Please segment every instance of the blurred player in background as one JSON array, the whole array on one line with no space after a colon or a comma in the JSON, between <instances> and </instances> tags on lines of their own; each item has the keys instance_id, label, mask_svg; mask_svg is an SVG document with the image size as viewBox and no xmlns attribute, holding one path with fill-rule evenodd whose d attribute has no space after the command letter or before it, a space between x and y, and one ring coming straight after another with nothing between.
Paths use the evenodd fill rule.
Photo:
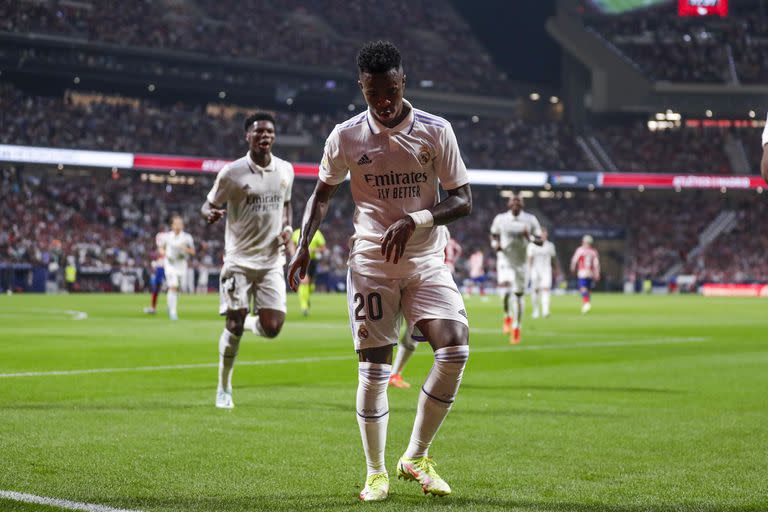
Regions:
<instances>
[{"instance_id":1,"label":"blurred player in background","mask_svg":"<svg viewBox=\"0 0 768 512\"><path fill-rule=\"evenodd\" d=\"M177 306L179 291L183 288L187 274L189 258L195 255L194 243L191 235L184 231L184 220L177 215L172 218L171 229L163 239L164 267L167 284L167 303L169 318L173 320L178 320Z\"/></svg>"},{"instance_id":2,"label":"blurred player in background","mask_svg":"<svg viewBox=\"0 0 768 512\"><path fill-rule=\"evenodd\" d=\"M479 248L474 250L468 259L469 273L470 282L468 288L468 295L472 295L475 284L477 286L478 292L481 296L485 294L484 288L486 279L485 264L485 253Z\"/></svg>"},{"instance_id":3,"label":"blurred player in background","mask_svg":"<svg viewBox=\"0 0 768 512\"><path fill-rule=\"evenodd\" d=\"M524 203L522 197L514 193L508 200L508 211L497 215L493 220L490 231L492 249L497 250L497 271L499 288L503 290L504 316L503 333L511 333L510 343L517 344L521 341L521 324L524 311L524 294L527 281L527 246L532 242L541 245L541 229L538 219L530 213L523 211ZM510 300L513 293L514 299Z\"/></svg>"},{"instance_id":4,"label":"blurred player in background","mask_svg":"<svg viewBox=\"0 0 768 512\"><path fill-rule=\"evenodd\" d=\"M163 229L156 234L155 239L155 248L154 257L151 263L150 290L151 292L151 306L144 308L144 313L155 315L158 295L162 289L162 286L165 279L164 264L165 256L163 250L164 242L167 232Z\"/></svg>"},{"instance_id":5,"label":"blurred player in background","mask_svg":"<svg viewBox=\"0 0 768 512\"><path fill-rule=\"evenodd\" d=\"M275 140L275 119L271 114L260 112L249 116L244 122L245 138L250 148L247 155L221 168L200 212L210 225L226 215L224 264L220 276L220 315L226 315L226 323L219 339L219 374L215 404L217 408L230 409L234 407L232 396L232 371L242 335L246 328L261 337L273 338L278 335L284 323L286 311L286 289L283 269L285 262L285 247L292 234L292 212L290 203L294 174L293 165L270 153Z\"/></svg>"},{"instance_id":6,"label":"blurred player in background","mask_svg":"<svg viewBox=\"0 0 768 512\"><path fill-rule=\"evenodd\" d=\"M532 315L533 319L539 318L541 306L541 315L545 318L550 316L551 289L553 282L553 276L557 278L557 260L555 246L548 238L548 231L545 227L541 229L542 246L530 243L527 249L528 267L531 283Z\"/></svg>"},{"instance_id":7,"label":"blurred player in background","mask_svg":"<svg viewBox=\"0 0 768 512\"><path fill-rule=\"evenodd\" d=\"M301 279L297 292L303 316L309 316L310 300L311 294L314 290L315 277L317 272L318 261L324 256L326 249L326 241L324 235L318 229L309 244L310 262L306 276ZM295 253L295 248L298 244L300 236L300 229L297 228L293 233L292 241Z\"/></svg>"},{"instance_id":8,"label":"blurred player in background","mask_svg":"<svg viewBox=\"0 0 768 512\"><path fill-rule=\"evenodd\" d=\"M427 451L455 399L469 354L469 329L463 299L444 262L445 234L434 226L444 225L470 214L472 201L469 179L452 127L447 121L412 107L403 97L405 78L398 49L387 41L368 42L358 53L359 85L369 109L334 128L327 140L318 181L306 208L298 249L289 268L289 282L295 290L309 265L309 243L328 210L331 197L349 174L355 209L347 282L350 320L358 359L357 417L367 464L367 479L359 498L364 501L381 501L388 497L389 480L384 461L389 408L387 390L392 367L393 345L397 344L401 315L424 334L434 351L434 364L421 389L410 443L397 465L397 475L417 482L425 493L444 496L451 493L450 487L437 473ZM447 195L440 201L439 186Z\"/></svg>"},{"instance_id":9,"label":"blurred player in background","mask_svg":"<svg viewBox=\"0 0 768 512\"><path fill-rule=\"evenodd\" d=\"M404 380L402 376L402 372L406 364L416 349L418 343L427 341L421 332L415 326L412 331L405 326L401 329L401 333L389 383L390 386L398 388L407 389L411 387L410 383ZM462 252L461 246L451 237L447 227L440 225L438 229L444 229L448 240L444 253L445 255L445 263L452 275L455 274L455 264Z\"/></svg>"},{"instance_id":10,"label":"blurred player in background","mask_svg":"<svg viewBox=\"0 0 768 512\"><path fill-rule=\"evenodd\" d=\"M576 249L571 260L570 267L572 273L576 273L578 280L579 291L582 297L583 304L581 310L582 314L588 313L591 309L591 299L590 295L593 284L600 280L600 265L598 252L593 247L593 238L589 235L585 235L582 239L582 245Z\"/></svg>"}]
</instances>

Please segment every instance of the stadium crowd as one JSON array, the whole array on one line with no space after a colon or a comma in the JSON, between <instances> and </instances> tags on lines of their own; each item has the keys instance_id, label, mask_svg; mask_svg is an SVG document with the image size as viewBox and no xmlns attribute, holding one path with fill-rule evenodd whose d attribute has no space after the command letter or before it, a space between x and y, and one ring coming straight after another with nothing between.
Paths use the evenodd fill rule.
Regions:
<instances>
[{"instance_id":1,"label":"stadium crowd","mask_svg":"<svg viewBox=\"0 0 768 512\"><path fill-rule=\"evenodd\" d=\"M169 105L142 99L92 93L67 93L59 98L29 94L8 83L0 82L0 122L5 128L0 134L0 143L68 148L175 154L224 158L231 158L243 153L241 118L251 109L220 104L199 105L179 102ZM577 143L574 129L565 121L536 121L522 118L502 119L450 116L466 163L473 168L545 170L595 170ZM593 130L619 170L626 171L732 174L732 168L723 148L727 138L740 135L718 129L690 128L652 132L641 122L615 122ZM292 161L315 162L319 160L325 138L335 124L351 115L349 111L311 114L295 110L276 111L278 123L277 154ZM281 142L281 135L294 136L291 145ZM761 147L750 139L749 147ZM194 119L194 129L190 129L190 119Z\"/></svg>"},{"instance_id":2,"label":"stadium crowd","mask_svg":"<svg viewBox=\"0 0 768 512\"><path fill-rule=\"evenodd\" d=\"M61 267L71 256L79 268L98 269L138 269L148 271L155 252L154 236L175 212L182 215L198 249L195 266L204 265L215 273L223 258L223 225L208 226L197 212L212 182L211 176L196 176L193 184L175 185L153 183L133 173L112 173L105 171L86 173L32 173L5 166L0 183L0 193L4 198L0 223L0 262L45 265L55 262ZM685 262L689 251L697 245L699 233L729 204L725 195L713 192L658 193L620 192L589 193L584 190L567 199L528 199L526 208L538 215L544 225L558 229L617 230L624 241L623 250L610 255L624 270L624 276L614 276L618 280L638 276L658 278L673 265ZM702 279L725 281L747 281L761 279L768 271L764 261L767 236L755 236L753 228L766 213L763 204L756 200L744 199L729 208L738 211L739 221L733 231L723 235L696 260L684 268ZM450 226L452 236L463 247L465 257L457 263L457 280L468 278L467 256L478 249L486 253L486 270L491 278L495 271L495 256L489 247L488 230L494 216L505 209L505 202L496 187L474 187L474 214ZM352 232L353 204L346 186L340 190L322 228L327 241L328 251L320 264L319 272L337 279L345 274L348 239ZM293 193L294 218L299 220L315 181L296 179ZM567 268L569 254L559 253L561 268Z\"/></svg>"},{"instance_id":3,"label":"stadium crowd","mask_svg":"<svg viewBox=\"0 0 768 512\"><path fill-rule=\"evenodd\" d=\"M676 12L677 4L672 2L643 10L641 16L636 10L619 15L606 15L590 11L585 18L585 24L615 46L625 56L635 62L644 73L652 79L677 82L744 83L764 83L768 75L768 18L757 0L747 0L732 4L729 17L679 17Z\"/></svg>"},{"instance_id":4,"label":"stadium crowd","mask_svg":"<svg viewBox=\"0 0 768 512\"><path fill-rule=\"evenodd\" d=\"M252 0L181 0L173 2L127 2L112 4L103 2L44 0L33 2L4 2L0 7L0 30L17 33L46 33L82 40L156 49L180 50L210 56L223 56L253 60L328 67L349 71L353 65L356 50L362 41L380 37L394 41L406 55L419 55L418 61L406 62L413 83L441 90L488 94L508 92L510 85L465 22L449 3L436 0L419 0L410 2L406 11L395 0L350 2L342 0L320 0L313 2L294 0L275 3ZM259 13L255 28L252 16L244 16L244 12ZM386 12L387 16L371 16L370 12ZM244 33L251 35L246 39L240 36Z\"/></svg>"}]
</instances>

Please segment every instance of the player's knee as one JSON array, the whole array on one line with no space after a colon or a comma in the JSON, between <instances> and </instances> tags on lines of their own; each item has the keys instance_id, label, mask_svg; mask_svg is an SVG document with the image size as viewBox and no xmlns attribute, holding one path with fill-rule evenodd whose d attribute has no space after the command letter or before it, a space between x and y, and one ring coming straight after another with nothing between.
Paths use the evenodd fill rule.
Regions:
<instances>
[{"instance_id":1,"label":"player's knee","mask_svg":"<svg viewBox=\"0 0 768 512\"><path fill-rule=\"evenodd\" d=\"M264 318L261 322L265 337L270 338L274 338L278 336L282 328L284 321L285 320L277 318L271 317L273 318Z\"/></svg>"},{"instance_id":2,"label":"player's knee","mask_svg":"<svg viewBox=\"0 0 768 512\"><path fill-rule=\"evenodd\" d=\"M236 336L242 336L244 329L244 319L239 317L227 317L226 322L226 329L230 332Z\"/></svg>"}]
</instances>

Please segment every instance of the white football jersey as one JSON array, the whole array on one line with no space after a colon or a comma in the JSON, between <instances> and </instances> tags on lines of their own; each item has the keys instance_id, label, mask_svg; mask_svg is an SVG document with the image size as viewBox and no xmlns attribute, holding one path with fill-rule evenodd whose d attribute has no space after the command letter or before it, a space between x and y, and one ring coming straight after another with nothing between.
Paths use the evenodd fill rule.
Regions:
<instances>
[{"instance_id":1,"label":"white football jersey","mask_svg":"<svg viewBox=\"0 0 768 512\"><path fill-rule=\"evenodd\" d=\"M382 255L380 238L392 224L409 213L431 208L439 202L439 183L445 191L455 189L469 183L469 178L452 128L449 121L414 108L404 99L404 104L411 108L406 118L396 127L388 128L379 123L369 111L364 112L335 127L327 140L319 174L320 180L329 185L339 185L350 174L351 191L356 207L354 218L355 233L350 242L350 267L362 274L397 279L411 276L444 262L444 249L447 242L446 231L435 226L431 228L417 228L407 244L404 256L397 264L387 263Z\"/></svg>"},{"instance_id":2,"label":"white football jersey","mask_svg":"<svg viewBox=\"0 0 768 512\"><path fill-rule=\"evenodd\" d=\"M762 145L765 146L768 142L768 119L762 133Z\"/></svg>"},{"instance_id":3,"label":"white football jersey","mask_svg":"<svg viewBox=\"0 0 768 512\"><path fill-rule=\"evenodd\" d=\"M194 248L193 238L188 232L182 231L177 234L172 231L168 231L165 235L162 240L165 257L164 266L176 266L185 265L189 256L185 249L190 248Z\"/></svg>"},{"instance_id":4,"label":"white football jersey","mask_svg":"<svg viewBox=\"0 0 768 512\"><path fill-rule=\"evenodd\" d=\"M552 262L556 256L555 247L553 243L548 240L541 246L531 243L527 246L527 255L531 260L531 268L532 272L541 273L551 272Z\"/></svg>"},{"instance_id":5,"label":"white football jersey","mask_svg":"<svg viewBox=\"0 0 768 512\"><path fill-rule=\"evenodd\" d=\"M260 270L285 265L284 246L279 243L279 236L283 228L283 213L284 203L290 201L294 174L293 166L288 162L272 155L270 164L265 168L258 166L247 153L245 156L224 166L218 174L215 182L207 197L208 202L219 207L226 203L227 209L225 237L225 263L245 268Z\"/></svg>"},{"instance_id":6,"label":"white football jersey","mask_svg":"<svg viewBox=\"0 0 768 512\"><path fill-rule=\"evenodd\" d=\"M505 212L497 215L494 219L490 230L491 234L499 237L501 250L513 266L519 266L525 264L527 249L529 242L529 238L524 236L525 231L530 236L541 236L541 229L538 219L533 215L522 210L516 217L509 210Z\"/></svg>"}]
</instances>

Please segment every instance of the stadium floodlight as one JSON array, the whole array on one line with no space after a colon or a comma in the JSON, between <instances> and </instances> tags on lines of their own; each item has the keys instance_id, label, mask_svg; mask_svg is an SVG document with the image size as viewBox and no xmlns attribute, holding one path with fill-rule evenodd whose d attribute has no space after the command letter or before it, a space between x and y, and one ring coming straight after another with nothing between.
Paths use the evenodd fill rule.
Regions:
<instances>
[{"instance_id":1,"label":"stadium floodlight","mask_svg":"<svg viewBox=\"0 0 768 512\"><path fill-rule=\"evenodd\" d=\"M220 91L218 94L218 97L221 99L225 99L227 95L228 94L224 91Z\"/></svg>"},{"instance_id":2,"label":"stadium floodlight","mask_svg":"<svg viewBox=\"0 0 768 512\"><path fill-rule=\"evenodd\" d=\"M756 116L756 114L754 110L750 110L748 114L750 118L753 118L753 120Z\"/></svg>"},{"instance_id":3,"label":"stadium floodlight","mask_svg":"<svg viewBox=\"0 0 768 512\"><path fill-rule=\"evenodd\" d=\"M532 92L529 97L533 101L538 101L540 98L540 94L536 92Z\"/></svg>"},{"instance_id":4,"label":"stadium floodlight","mask_svg":"<svg viewBox=\"0 0 768 512\"><path fill-rule=\"evenodd\" d=\"M477 115L473 115L471 119L472 123L478 123L480 119Z\"/></svg>"},{"instance_id":5,"label":"stadium floodlight","mask_svg":"<svg viewBox=\"0 0 768 512\"><path fill-rule=\"evenodd\" d=\"M559 98L556 96L551 96L550 98L550 102L551 104L555 104L559 103Z\"/></svg>"},{"instance_id":6,"label":"stadium floodlight","mask_svg":"<svg viewBox=\"0 0 768 512\"><path fill-rule=\"evenodd\" d=\"M705 114L707 118L711 118L713 115L713 114L712 110L708 109L705 112Z\"/></svg>"}]
</instances>

